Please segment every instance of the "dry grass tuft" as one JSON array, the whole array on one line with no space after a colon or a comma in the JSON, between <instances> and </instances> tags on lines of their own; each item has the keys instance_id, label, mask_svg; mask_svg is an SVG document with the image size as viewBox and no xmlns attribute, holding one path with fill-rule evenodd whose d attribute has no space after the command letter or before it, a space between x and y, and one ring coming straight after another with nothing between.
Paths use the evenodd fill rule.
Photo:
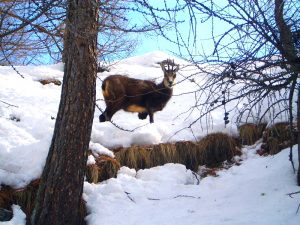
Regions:
<instances>
[{"instance_id":1,"label":"dry grass tuft","mask_svg":"<svg viewBox=\"0 0 300 225\"><path fill-rule=\"evenodd\" d=\"M52 78L47 78L49 79L42 79L38 81L43 85L46 85L52 83L59 86L63 83L62 82L56 79Z\"/></svg>"},{"instance_id":2,"label":"dry grass tuft","mask_svg":"<svg viewBox=\"0 0 300 225\"><path fill-rule=\"evenodd\" d=\"M86 181L90 183L98 183L99 174L98 167L96 164L89 164L91 165L87 165L86 176Z\"/></svg>"},{"instance_id":3,"label":"dry grass tuft","mask_svg":"<svg viewBox=\"0 0 300 225\"><path fill-rule=\"evenodd\" d=\"M98 182L100 182L117 176L117 173L120 168L121 167L119 162L115 159L108 156L100 156L100 157L96 159L96 164L98 167Z\"/></svg>"},{"instance_id":4,"label":"dry grass tuft","mask_svg":"<svg viewBox=\"0 0 300 225\"><path fill-rule=\"evenodd\" d=\"M29 215L31 215L34 205L34 203L39 185L39 180L34 180L36 181L33 181L24 188L17 189L13 189L10 187L5 186L1 187L0 192L0 208L8 210L11 210L11 206L12 204L16 204L20 206L23 211L27 216L29 219Z\"/></svg>"},{"instance_id":5,"label":"dry grass tuft","mask_svg":"<svg viewBox=\"0 0 300 225\"><path fill-rule=\"evenodd\" d=\"M165 144L161 144L155 145L153 147L150 151L149 157L150 161L150 163L149 167L153 167L163 165L167 163L180 163L180 161L178 153L174 144L166 143Z\"/></svg>"},{"instance_id":6,"label":"dry grass tuft","mask_svg":"<svg viewBox=\"0 0 300 225\"><path fill-rule=\"evenodd\" d=\"M180 159L180 163L186 165L187 169L190 169L194 171L197 171L200 164L199 158L200 150L199 145L200 144L189 141L184 141L180 142L177 142L175 145Z\"/></svg>"},{"instance_id":7,"label":"dry grass tuft","mask_svg":"<svg viewBox=\"0 0 300 225\"><path fill-rule=\"evenodd\" d=\"M226 134L222 133L213 133L208 135L202 139L198 142L200 150L198 157L199 157L199 161L200 165L205 165L208 167L215 167L219 166L222 162L227 161L231 161L234 156L236 155L240 155L241 154L240 150L237 146L236 142L233 138Z\"/></svg>"},{"instance_id":8,"label":"dry grass tuft","mask_svg":"<svg viewBox=\"0 0 300 225\"><path fill-rule=\"evenodd\" d=\"M252 145L258 140L262 137L263 132L264 128L265 130L266 124L261 124L257 125L252 123L248 123L240 126L239 129L240 143L243 145Z\"/></svg>"},{"instance_id":9,"label":"dry grass tuft","mask_svg":"<svg viewBox=\"0 0 300 225\"><path fill-rule=\"evenodd\" d=\"M15 204L20 205L22 209L26 215L31 215L32 211L34 207L34 203L39 186L40 180L34 180L28 185L24 188L15 190L13 195L14 203Z\"/></svg>"},{"instance_id":10,"label":"dry grass tuft","mask_svg":"<svg viewBox=\"0 0 300 225\"><path fill-rule=\"evenodd\" d=\"M86 178L88 182L93 183L97 183L108 179L114 177L116 177L118 171L120 167L120 163L115 159L108 156L100 155L102 156L97 157L93 156L96 158L96 164L92 164L87 166L86 174Z\"/></svg>"},{"instance_id":11,"label":"dry grass tuft","mask_svg":"<svg viewBox=\"0 0 300 225\"><path fill-rule=\"evenodd\" d=\"M149 168L150 163L149 156L149 151L147 147L136 146L132 146L132 147L121 149L116 153L115 152L115 157L117 161L119 161L122 166L126 166L130 168L141 169Z\"/></svg>"},{"instance_id":12,"label":"dry grass tuft","mask_svg":"<svg viewBox=\"0 0 300 225\"><path fill-rule=\"evenodd\" d=\"M268 153L272 155L279 153L282 149L289 147L292 144L296 144L295 139L296 141L296 137L292 138L294 139L292 140L290 132L290 127L288 122L280 122L282 123L277 123L270 127L266 129L266 130L263 135L263 139L264 145L263 143L262 147L265 153Z\"/></svg>"}]
</instances>

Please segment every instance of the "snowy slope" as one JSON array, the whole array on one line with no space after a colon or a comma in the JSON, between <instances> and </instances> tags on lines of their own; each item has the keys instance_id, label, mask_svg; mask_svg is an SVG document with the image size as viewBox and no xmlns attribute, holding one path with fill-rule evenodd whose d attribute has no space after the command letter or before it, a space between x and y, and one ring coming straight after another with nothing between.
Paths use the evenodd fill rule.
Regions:
<instances>
[{"instance_id":1,"label":"snowy slope","mask_svg":"<svg viewBox=\"0 0 300 225\"><path fill-rule=\"evenodd\" d=\"M194 175L181 164L169 164L159 167L137 171L122 167L117 177L100 184L93 184L85 183L84 195L90 215L86 216L89 225L109 225L113 224L124 225L133 225L137 224L148 225L158 224L163 225L184 225L188 224L201 225L299 225L300 215L295 213L300 202L300 195L292 199L286 194L300 190L295 181L295 175L288 160L289 151L287 149L275 156L261 157L255 154L257 148L253 147L245 148L243 157L245 161L239 166L234 166L227 170L220 171L217 177L207 177L201 180L199 185ZM296 153L296 147L293 152Z\"/></svg>"},{"instance_id":2,"label":"snowy slope","mask_svg":"<svg viewBox=\"0 0 300 225\"><path fill-rule=\"evenodd\" d=\"M53 66L21 67L16 68L26 79L21 78L11 67L0 67L0 182L15 187L22 187L27 184L33 179L38 178L41 173L51 140L53 130L60 97L61 87L53 84L43 85L37 81L42 78L55 78L62 81L63 73L63 64L51 65ZM155 123L150 124L148 118L144 120L139 120L136 113L131 113L120 111L113 116L113 122L125 130L136 130L132 133L118 128L109 122L100 123L98 118L101 112L96 108L91 139L91 146L99 146L95 148L103 149L121 146L129 146L133 144L154 144L179 140L194 140L203 136L212 131L221 131L236 134L236 124L230 124L225 129L223 118L224 111L221 109L213 113L210 120L202 123L197 123L190 129L183 129L199 117L199 110L181 114L195 105L194 93L186 94L181 93L190 92L199 88L196 84L184 79L195 72L195 68L191 67L185 68L187 62L175 58L175 62L180 64L181 68L177 77L177 83L174 87L174 95L162 112L155 113L154 118ZM174 58L162 52L157 51L142 56L125 59L112 65L109 72L98 74L97 85L97 105L104 111L105 105L101 91L102 80L107 76L113 74L122 74L141 79L150 79L160 83L163 74L158 62L168 58ZM203 77L198 75L199 83L203 82ZM10 106L4 103L5 102L15 106ZM26 157L29 154L31 158Z\"/></svg>"},{"instance_id":3,"label":"snowy slope","mask_svg":"<svg viewBox=\"0 0 300 225\"><path fill-rule=\"evenodd\" d=\"M243 164L239 167L233 167L227 171L220 172L220 176L216 178L209 177L204 179L197 186L197 180L193 174L181 165L171 164L138 172L125 168L121 169L117 179L111 179L98 185L85 184L84 198L87 200L88 208L91 213L87 219L90 224L175 224L284 224L295 224L299 219L299 215L295 215L299 197L292 199L284 194L299 190L295 183L295 176L292 172L287 159L288 150L284 151L277 156L262 158L255 155L253 150L244 149ZM30 181L40 177L51 140L60 97L61 87L53 84L43 85L37 81L42 78L55 78L62 81L63 73L63 64L47 66L37 66L17 67L17 70L26 78L22 79L11 67L0 67L0 185L5 184L17 188L26 186ZM94 151L113 156L110 148L120 146L129 146L133 144L154 144L164 142L180 140L192 140L203 137L208 133L216 131L221 131L235 135L237 131L236 125L232 122L225 128L223 118L224 113L223 109L215 111L208 120L196 123L191 129L181 129L189 126L201 113L196 109L185 112L195 105L195 96L192 92L200 88L196 83L201 84L205 79L205 75L192 76L196 70L185 61L175 58L182 68L179 72L177 78L177 83L174 87L174 95L164 110L154 115L155 124L149 124L149 120L139 120L136 114L121 111L114 115L113 120L118 126L128 130L136 129L132 132L121 130L109 122L99 123L98 116L102 113L96 108L90 147ZM98 74L97 85L97 104L103 111L105 108L101 88L102 79L111 74L124 74L128 76L143 79L152 79L159 83L162 78L162 71L157 63L167 58L174 58L162 52L156 51L142 56L125 59L112 65L109 72ZM16 205L14 211L16 215L13 221L24 221L24 215ZM22 222L11 222L2 224L22 224ZM196 82L190 82L192 77ZM94 163L91 158L88 163Z\"/></svg>"}]
</instances>

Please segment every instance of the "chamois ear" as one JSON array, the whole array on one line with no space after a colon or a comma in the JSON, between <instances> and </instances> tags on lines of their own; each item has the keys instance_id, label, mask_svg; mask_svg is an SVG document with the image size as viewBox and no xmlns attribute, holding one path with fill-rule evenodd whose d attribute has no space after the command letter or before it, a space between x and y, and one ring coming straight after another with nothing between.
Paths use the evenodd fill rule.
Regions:
<instances>
[{"instance_id":1,"label":"chamois ear","mask_svg":"<svg viewBox=\"0 0 300 225\"><path fill-rule=\"evenodd\" d=\"M166 67L164 66L166 66L165 62L166 60L163 61L158 64L162 67L161 68L165 74L166 71Z\"/></svg>"},{"instance_id":2,"label":"chamois ear","mask_svg":"<svg viewBox=\"0 0 300 225\"><path fill-rule=\"evenodd\" d=\"M173 71L176 72L178 72L179 68L180 68L179 65L180 64L174 64L175 68Z\"/></svg>"}]
</instances>

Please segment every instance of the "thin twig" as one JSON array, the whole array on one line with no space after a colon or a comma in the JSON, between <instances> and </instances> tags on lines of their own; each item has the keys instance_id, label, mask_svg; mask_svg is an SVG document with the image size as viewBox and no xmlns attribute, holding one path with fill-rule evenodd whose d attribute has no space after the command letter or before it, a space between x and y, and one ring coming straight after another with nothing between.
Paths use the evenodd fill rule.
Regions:
<instances>
[{"instance_id":1,"label":"thin twig","mask_svg":"<svg viewBox=\"0 0 300 225\"><path fill-rule=\"evenodd\" d=\"M14 107L18 108L18 106L14 105L11 104L1 100L0 101L1 102L11 107Z\"/></svg>"},{"instance_id":2,"label":"thin twig","mask_svg":"<svg viewBox=\"0 0 300 225\"><path fill-rule=\"evenodd\" d=\"M202 197L197 197L189 195L177 195L177 196L169 198L162 199L158 198L148 198L146 199L156 201L163 200L167 200L179 198L188 198L199 199Z\"/></svg>"},{"instance_id":3,"label":"thin twig","mask_svg":"<svg viewBox=\"0 0 300 225\"><path fill-rule=\"evenodd\" d=\"M289 197L293 198L293 195L300 194L300 191L295 192L286 194L290 196Z\"/></svg>"},{"instance_id":4,"label":"thin twig","mask_svg":"<svg viewBox=\"0 0 300 225\"><path fill-rule=\"evenodd\" d=\"M132 197L130 197L130 195L131 193L124 191L124 192L130 200L134 203L136 203Z\"/></svg>"},{"instance_id":5,"label":"thin twig","mask_svg":"<svg viewBox=\"0 0 300 225\"><path fill-rule=\"evenodd\" d=\"M124 131L129 132L133 132L138 129L140 128L148 125L148 123L140 126L138 126L132 129L127 129L120 126L111 120L112 121L108 121L117 128ZM103 112L103 111L98 105L97 103L96 106L99 110L102 114Z\"/></svg>"},{"instance_id":6,"label":"thin twig","mask_svg":"<svg viewBox=\"0 0 300 225\"><path fill-rule=\"evenodd\" d=\"M200 183L200 181L198 177L198 174L192 171L192 173L195 177L197 181L197 185L201 184Z\"/></svg>"},{"instance_id":7,"label":"thin twig","mask_svg":"<svg viewBox=\"0 0 300 225\"><path fill-rule=\"evenodd\" d=\"M24 77L16 68L11 62L8 57L7 57L3 48L1 44L0 46L1 50L5 59L8 63L13 69L16 73L24 79Z\"/></svg>"}]
</instances>

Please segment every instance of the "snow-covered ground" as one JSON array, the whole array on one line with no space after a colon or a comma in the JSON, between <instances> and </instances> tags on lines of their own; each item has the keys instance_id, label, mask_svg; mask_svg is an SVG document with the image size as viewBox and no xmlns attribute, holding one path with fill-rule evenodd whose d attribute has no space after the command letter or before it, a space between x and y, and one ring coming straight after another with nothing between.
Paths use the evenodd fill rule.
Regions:
<instances>
[{"instance_id":1,"label":"snow-covered ground","mask_svg":"<svg viewBox=\"0 0 300 225\"><path fill-rule=\"evenodd\" d=\"M288 149L275 156L261 157L254 153L259 145L243 148L242 165L218 172L219 177L208 177L201 180L199 184L194 174L182 165L174 164L138 171L123 167L119 172L118 177L98 184L85 183L84 196L90 213L87 218L88 224L109 225L113 224L140 225L153 224L202 224L206 225L237 224L298 224L300 217L296 212L300 199L299 195L291 198L285 194L292 192L300 191L288 160ZM41 85L37 80L47 78L55 78L62 81L63 73L63 64L47 66L38 66L16 67L23 76L24 80L11 67L0 67L0 183L17 188L26 186L30 181L39 177L43 168L52 136L60 95L61 87L53 84ZM211 132L220 131L232 134L237 134L236 124L232 123L224 127L224 109L218 110L200 122L195 123L191 129L181 129L189 126L201 113L194 107L196 99L200 98L193 93L206 78L199 75L193 76L196 68L186 67L188 63L175 57L175 62L180 64L181 68L177 77L177 83L174 87L174 95L164 110L154 115L155 124L149 124L149 120L139 120L136 114L119 111L112 119L116 125L133 132L121 130L109 122L99 123L98 118L101 112L96 108L90 147L94 151L112 156L111 148L121 146L129 146L133 144L154 144L164 142L200 138ZM101 91L102 79L111 74L122 74L141 79L152 79L159 83L162 78L162 71L157 63L167 58L173 58L161 52L153 52L142 56L129 58L114 64L109 72L98 74L97 87L97 104L103 111L105 107ZM0 224L24 224L24 214L17 205L13 207L15 215L12 221ZM89 159L89 163L93 163L93 159ZM297 154L295 146L295 160Z\"/></svg>"},{"instance_id":2,"label":"snow-covered ground","mask_svg":"<svg viewBox=\"0 0 300 225\"><path fill-rule=\"evenodd\" d=\"M300 213L296 214L297 207L300 202L300 196L290 197L286 194L300 190L295 181L295 175L288 160L289 151L287 149L275 156L261 157L255 154L256 148L245 148L243 157L245 161L239 166L234 166L227 170L220 171L217 177L206 177L198 182L194 175L181 164L167 164L163 166L137 171L122 167L116 179L111 179L100 184L85 184L84 195L90 215L86 218L89 225L109 225L113 224L124 225L134 225L138 224L147 225L159 224L164 225L184 225L188 224L203 225L299 225Z\"/></svg>"}]
</instances>

